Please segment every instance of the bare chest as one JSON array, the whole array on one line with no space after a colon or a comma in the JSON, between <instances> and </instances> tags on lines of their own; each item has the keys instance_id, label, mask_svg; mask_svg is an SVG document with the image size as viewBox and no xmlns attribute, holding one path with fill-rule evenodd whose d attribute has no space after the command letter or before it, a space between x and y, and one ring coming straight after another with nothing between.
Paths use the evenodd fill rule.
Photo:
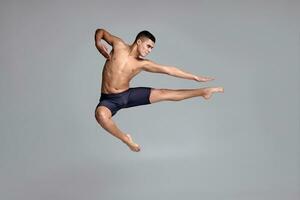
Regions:
<instances>
[{"instance_id":1,"label":"bare chest","mask_svg":"<svg viewBox=\"0 0 300 200\"><path fill-rule=\"evenodd\" d=\"M140 72L139 67L140 69L140 62L134 58L131 57L126 55L112 55L111 60L109 61L107 61L105 68L110 71L110 73L117 75L121 75L127 77L131 77L135 75Z\"/></svg>"}]
</instances>

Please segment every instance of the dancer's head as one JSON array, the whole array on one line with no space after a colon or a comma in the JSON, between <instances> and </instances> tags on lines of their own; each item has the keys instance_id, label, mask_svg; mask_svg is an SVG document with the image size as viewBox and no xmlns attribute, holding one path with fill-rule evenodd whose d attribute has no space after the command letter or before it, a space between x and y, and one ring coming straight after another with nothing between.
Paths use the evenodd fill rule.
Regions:
<instances>
[{"instance_id":1,"label":"dancer's head","mask_svg":"<svg viewBox=\"0 0 300 200\"><path fill-rule=\"evenodd\" d=\"M148 31L144 30L137 34L136 38L134 42L137 46L137 50L141 57L144 57L148 55L154 47L154 44L156 40L154 36Z\"/></svg>"}]
</instances>

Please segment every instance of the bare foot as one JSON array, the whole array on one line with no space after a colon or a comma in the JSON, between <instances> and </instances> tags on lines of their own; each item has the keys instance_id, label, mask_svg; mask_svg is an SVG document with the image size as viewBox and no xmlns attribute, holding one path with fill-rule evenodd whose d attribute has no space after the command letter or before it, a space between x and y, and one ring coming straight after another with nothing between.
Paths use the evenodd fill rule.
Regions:
<instances>
[{"instance_id":1,"label":"bare foot","mask_svg":"<svg viewBox=\"0 0 300 200\"><path fill-rule=\"evenodd\" d=\"M213 88L206 88L204 89L204 93L203 97L207 100L208 99L212 96L213 93L222 93L224 92L224 88L222 87L215 87Z\"/></svg>"},{"instance_id":2,"label":"bare foot","mask_svg":"<svg viewBox=\"0 0 300 200\"><path fill-rule=\"evenodd\" d=\"M128 134L126 134L127 138L127 139L124 140L126 141L122 141L126 144L127 144L130 149L135 152L139 152L140 150L140 146L138 144L134 143L130 135Z\"/></svg>"}]
</instances>

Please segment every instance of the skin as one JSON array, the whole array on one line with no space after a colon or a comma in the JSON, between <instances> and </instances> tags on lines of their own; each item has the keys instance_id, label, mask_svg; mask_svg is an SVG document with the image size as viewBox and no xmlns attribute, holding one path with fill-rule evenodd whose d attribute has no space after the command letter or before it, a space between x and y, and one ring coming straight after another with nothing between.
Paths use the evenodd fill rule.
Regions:
<instances>
[{"instance_id":1,"label":"skin","mask_svg":"<svg viewBox=\"0 0 300 200\"><path fill-rule=\"evenodd\" d=\"M130 45L125 43L122 39L111 34L107 31L103 29L97 29L95 33L95 45L101 55L105 57L106 61L103 68L102 75L101 93L111 94L112 93L119 93L129 89L131 79L142 71L167 74L168 75L195 81L200 82L204 82L213 80L213 78L198 76L184 71L173 66L161 65L149 60L145 58L153 49L155 45L153 41L145 37L139 39ZM154 103L162 101L177 101L200 96L205 99L209 99L213 93L225 91L222 87L209 87L211 88L187 89L172 90L170 89L157 89L155 88L151 89L150 97L149 99L151 103ZM104 106L99 106L95 112L96 119L102 128L126 144L133 151L137 152L141 149L139 145L134 142L130 134L121 131L112 119L112 115L110 110ZM104 40L113 48L110 52L107 46L101 41Z\"/></svg>"}]
</instances>

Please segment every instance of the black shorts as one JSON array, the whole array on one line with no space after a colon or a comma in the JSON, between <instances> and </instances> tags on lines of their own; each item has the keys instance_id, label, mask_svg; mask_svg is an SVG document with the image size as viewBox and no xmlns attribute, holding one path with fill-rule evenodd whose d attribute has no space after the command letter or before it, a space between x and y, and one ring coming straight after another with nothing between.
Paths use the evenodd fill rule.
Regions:
<instances>
[{"instance_id":1,"label":"black shorts","mask_svg":"<svg viewBox=\"0 0 300 200\"><path fill-rule=\"evenodd\" d=\"M117 111L123 108L127 108L137 106L150 104L150 100L149 100L151 89L152 88L146 87L137 87L135 88L130 88L127 90L120 93L116 93L110 94L101 93L101 96L98 104L96 108L96 109L100 106L104 106L108 108L111 112L113 117L117 112Z\"/></svg>"}]
</instances>

